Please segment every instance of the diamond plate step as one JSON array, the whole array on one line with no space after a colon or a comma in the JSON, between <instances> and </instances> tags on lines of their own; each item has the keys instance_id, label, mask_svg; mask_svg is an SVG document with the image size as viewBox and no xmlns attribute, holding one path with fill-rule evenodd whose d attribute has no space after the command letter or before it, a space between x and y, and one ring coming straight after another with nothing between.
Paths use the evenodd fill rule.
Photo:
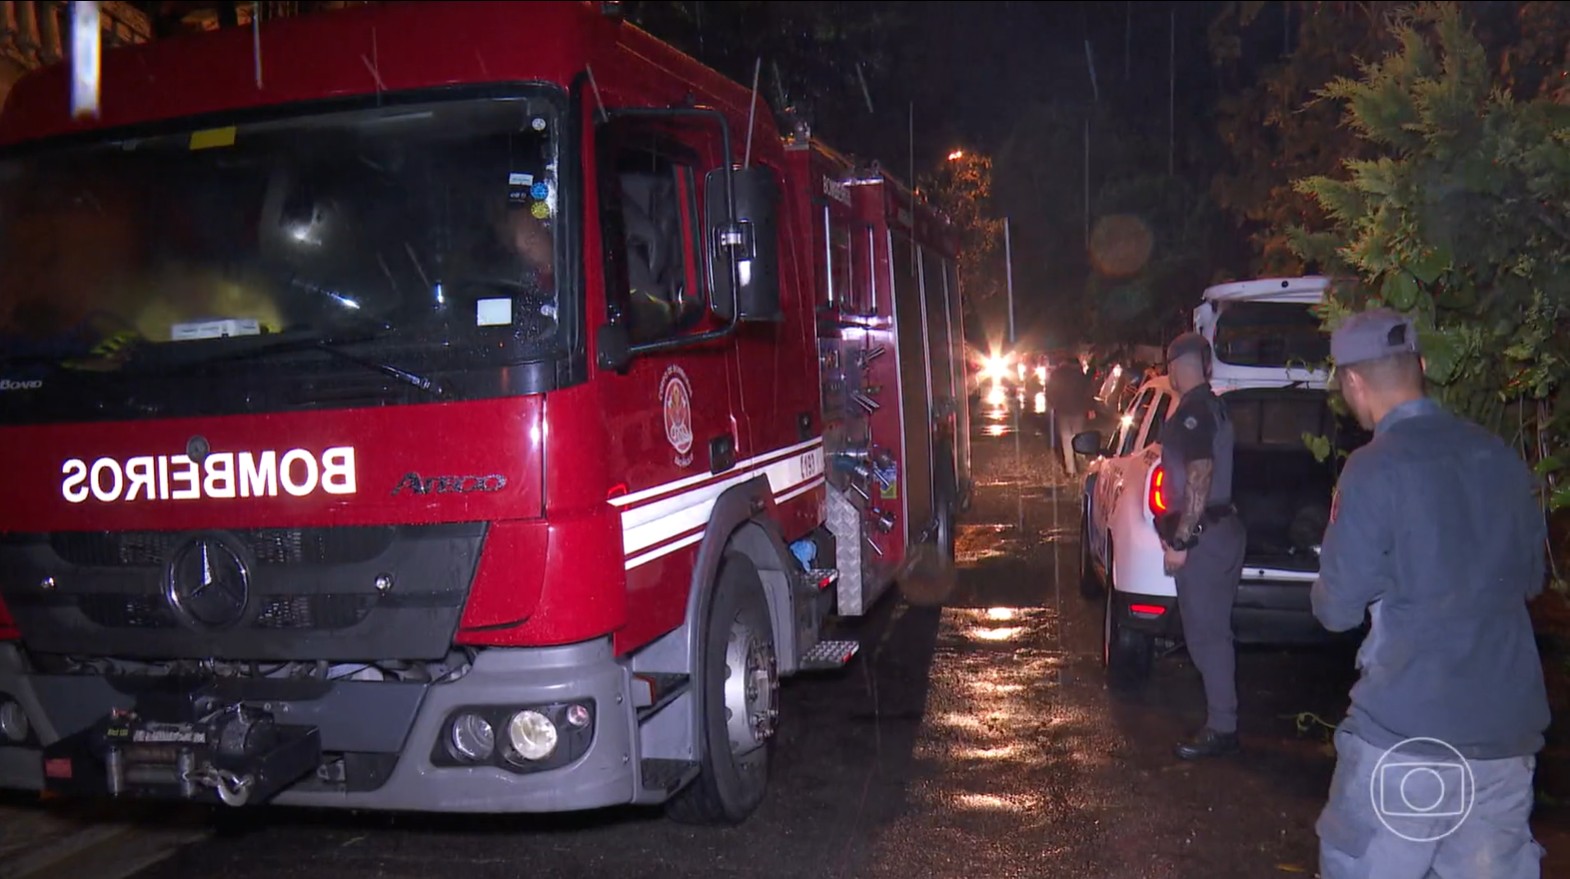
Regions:
<instances>
[{"instance_id":1,"label":"diamond plate step","mask_svg":"<svg viewBox=\"0 0 1570 879\"><path fill-rule=\"evenodd\" d=\"M800 664L801 670L830 670L842 668L859 652L860 643L853 640L837 640L835 641L821 641L803 655Z\"/></svg>"}]
</instances>

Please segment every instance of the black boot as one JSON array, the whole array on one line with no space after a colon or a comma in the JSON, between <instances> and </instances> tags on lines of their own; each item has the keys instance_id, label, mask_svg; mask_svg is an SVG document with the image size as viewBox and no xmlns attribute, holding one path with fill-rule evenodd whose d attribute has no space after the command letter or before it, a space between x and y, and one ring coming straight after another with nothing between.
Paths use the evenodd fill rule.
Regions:
<instances>
[{"instance_id":1,"label":"black boot","mask_svg":"<svg viewBox=\"0 0 1570 879\"><path fill-rule=\"evenodd\" d=\"M1175 749L1176 756L1184 760L1193 760L1235 753L1239 750L1239 743L1236 733L1219 733L1206 727L1189 740L1179 743Z\"/></svg>"}]
</instances>

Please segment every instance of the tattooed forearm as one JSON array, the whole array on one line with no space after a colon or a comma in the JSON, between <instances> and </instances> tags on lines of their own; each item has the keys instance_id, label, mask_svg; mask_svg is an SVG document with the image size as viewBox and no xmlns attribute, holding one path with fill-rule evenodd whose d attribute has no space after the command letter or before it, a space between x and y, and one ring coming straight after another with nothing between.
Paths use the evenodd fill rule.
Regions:
<instances>
[{"instance_id":1,"label":"tattooed forearm","mask_svg":"<svg viewBox=\"0 0 1570 879\"><path fill-rule=\"evenodd\" d=\"M1186 540L1192 535L1202 519L1208 504L1214 468L1214 463L1211 459L1187 462L1185 469L1186 476L1182 510L1176 534L1179 540Z\"/></svg>"}]
</instances>

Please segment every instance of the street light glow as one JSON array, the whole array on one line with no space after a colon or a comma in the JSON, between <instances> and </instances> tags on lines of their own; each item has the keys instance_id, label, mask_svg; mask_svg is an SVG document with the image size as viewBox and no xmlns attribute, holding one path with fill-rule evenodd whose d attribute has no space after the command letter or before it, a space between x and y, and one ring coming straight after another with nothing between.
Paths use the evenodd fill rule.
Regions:
<instances>
[{"instance_id":1,"label":"street light glow","mask_svg":"<svg viewBox=\"0 0 1570 879\"><path fill-rule=\"evenodd\" d=\"M948 161L956 161L963 158L964 154L963 150L953 150L948 156Z\"/></svg>"}]
</instances>

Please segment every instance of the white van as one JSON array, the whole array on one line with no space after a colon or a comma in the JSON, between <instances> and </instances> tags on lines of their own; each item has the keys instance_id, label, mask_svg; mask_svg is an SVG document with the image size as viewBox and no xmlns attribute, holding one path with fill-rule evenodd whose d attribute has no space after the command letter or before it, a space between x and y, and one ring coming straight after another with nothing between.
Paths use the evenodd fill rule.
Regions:
<instances>
[{"instance_id":1,"label":"white van","mask_svg":"<svg viewBox=\"0 0 1570 879\"><path fill-rule=\"evenodd\" d=\"M1370 438L1351 418L1337 415L1330 407L1327 370L1329 340L1313 310L1331 284L1325 277L1248 280L1208 288L1195 315L1195 329L1211 340L1215 353L1211 387L1225 400L1236 432L1233 499L1249 534L1245 563L1234 611L1234 634L1242 643L1303 643L1331 637L1312 616L1308 592L1318 573L1318 548L1328 520L1334 483L1345 455L1319 460L1304 441L1305 434L1328 437L1336 450L1349 452ZM1147 383L1124 412L1111 438L1091 432L1075 437L1075 451L1092 456L1081 500L1081 586L1087 597L1104 601L1104 662L1114 684L1138 683L1148 676L1157 647L1181 640L1174 580L1163 572L1163 551L1153 523L1177 502L1166 495L1160 457L1160 429L1179 400L1164 376Z\"/></svg>"}]
</instances>

